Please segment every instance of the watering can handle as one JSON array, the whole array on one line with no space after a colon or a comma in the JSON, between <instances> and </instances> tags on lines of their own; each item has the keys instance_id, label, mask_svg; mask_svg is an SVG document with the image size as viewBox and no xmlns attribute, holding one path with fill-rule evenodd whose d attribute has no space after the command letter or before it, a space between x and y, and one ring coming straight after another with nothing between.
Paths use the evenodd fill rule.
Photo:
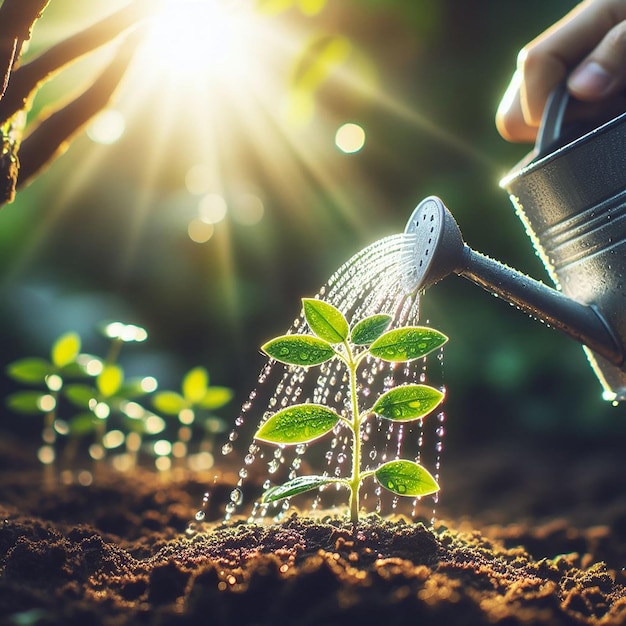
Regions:
<instances>
[{"instance_id":1,"label":"watering can handle","mask_svg":"<svg viewBox=\"0 0 626 626\"><path fill-rule=\"evenodd\" d=\"M555 143L560 137L565 114L569 101L569 93L566 82L564 81L557 85L550 95L546 103L536 141L535 146L537 158L541 158L552 150Z\"/></svg>"}]
</instances>

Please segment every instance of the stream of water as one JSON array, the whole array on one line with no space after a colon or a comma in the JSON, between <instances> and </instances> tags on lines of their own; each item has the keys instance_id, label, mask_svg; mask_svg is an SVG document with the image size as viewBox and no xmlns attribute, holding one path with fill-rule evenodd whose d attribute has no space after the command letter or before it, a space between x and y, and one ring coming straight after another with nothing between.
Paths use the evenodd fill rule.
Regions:
<instances>
[{"instance_id":1,"label":"stream of water","mask_svg":"<svg viewBox=\"0 0 626 626\"><path fill-rule=\"evenodd\" d=\"M348 376L343 362L332 360L319 366L304 368L268 361L262 368L255 388L250 392L221 451L224 456L240 453L242 464L225 509L224 522L236 515L246 515L249 521L257 522L269 517L279 521L293 505L289 499L261 506L259 489L246 503L247 486L253 476L266 489L302 474L319 473L336 477L349 475L351 454L350 433L340 423L330 435L309 444L278 447L260 444L250 438L259 426L274 412L297 403L311 402L327 405L345 416L350 404ZM351 324L370 315L385 313L392 317L390 328L419 324L419 295L406 292L413 268L414 244L412 235L398 234L381 239L360 251L334 273L316 296L340 309ZM445 413L441 412L415 422L397 423L377 417L368 419L361 432L365 470L376 467L385 462L399 458L412 459L423 464L439 480L443 447ZM393 364L368 357L360 367L358 390L363 406L372 405L380 394L400 384L420 383L442 378L443 351L434 356L412 362ZM433 521L438 495L408 503L381 488L373 479L367 479L361 489L361 501L366 509L383 514L398 510ZM346 504L345 490L337 496L332 486L317 494L309 505L312 511L344 512ZM209 491L187 533L193 535L204 518L209 496ZM302 311L286 333L310 333ZM307 498L299 496L295 503L300 509Z\"/></svg>"}]
</instances>

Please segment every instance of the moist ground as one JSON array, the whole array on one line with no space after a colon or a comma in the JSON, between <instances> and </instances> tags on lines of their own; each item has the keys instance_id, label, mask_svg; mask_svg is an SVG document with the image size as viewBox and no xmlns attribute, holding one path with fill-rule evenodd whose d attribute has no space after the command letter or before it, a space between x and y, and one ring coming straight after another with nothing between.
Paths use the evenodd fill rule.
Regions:
<instances>
[{"instance_id":1,"label":"moist ground","mask_svg":"<svg viewBox=\"0 0 626 626\"><path fill-rule=\"evenodd\" d=\"M532 462L513 449L488 450L444 464L442 500L434 526L400 516L390 519L369 515L356 527L330 515L315 519L294 513L275 525L252 525L237 519L227 525L211 522L204 532L189 538L184 533L212 477L181 472L171 479L144 469L126 475L102 468L92 485L46 483L41 470L20 447L6 438L0 471L0 623L18 625L77 624L114 625L269 624L626 624L626 579L621 570L626 561L626 502L620 474L622 452L605 448L580 452L533 449ZM207 520L219 520L232 483L228 473L213 488Z\"/></svg>"}]
</instances>

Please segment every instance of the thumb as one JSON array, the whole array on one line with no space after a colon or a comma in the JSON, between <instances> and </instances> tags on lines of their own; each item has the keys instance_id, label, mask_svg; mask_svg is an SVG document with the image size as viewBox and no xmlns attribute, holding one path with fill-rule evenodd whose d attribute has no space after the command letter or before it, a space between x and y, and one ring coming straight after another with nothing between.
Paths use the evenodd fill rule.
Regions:
<instances>
[{"instance_id":1,"label":"thumb","mask_svg":"<svg viewBox=\"0 0 626 626\"><path fill-rule=\"evenodd\" d=\"M626 21L622 21L613 27L605 36L597 46L576 68L571 74L568 80L568 88L571 94L579 100L588 101L599 101L618 93L626 84Z\"/></svg>"}]
</instances>

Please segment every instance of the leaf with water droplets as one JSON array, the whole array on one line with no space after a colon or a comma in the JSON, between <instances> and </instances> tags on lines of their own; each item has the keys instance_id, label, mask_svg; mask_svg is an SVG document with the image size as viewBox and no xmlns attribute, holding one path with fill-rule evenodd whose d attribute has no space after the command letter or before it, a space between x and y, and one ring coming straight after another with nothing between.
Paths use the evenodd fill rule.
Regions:
<instances>
[{"instance_id":1,"label":"leaf with water droplets","mask_svg":"<svg viewBox=\"0 0 626 626\"><path fill-rule=\"evenodd\" d=\"M304 298L302 301L305 317L310 328L318 337L332 344L341 343L346 340L349 334L349 326L347 321L343 314L337 308L330 304L321 300Z\"/></svg>"},{"instance_id":2,"label":"leaf with water droplets","mask_svg":"<svg viewBox=\"0 0 626 626\"><path fill-rule=\"evenodd\" d=\"M307 335L292 334L278 337L267 342L261 349L269 356L280 362L291 365L295 365L306 367L320 364L329 360L335 355L335 351L329 343L318 338Z\"/></svg>"},{"instance_id":3,"label":"leaf with water droplets","mask_svg":"<svg viewBox=\"0 0 626 626\"><path fill-rule=\"evenodd\" d=\"M396 460L381 465L375 472L375 477L382 486L397 495L414 497L429 495L437 492L440 488L438 484L431 474L422 466L414 462L406 460Z\"/></svg>"},{"instance_id":4,"label":"leaf with water droplets","mask_svg":"<svg viewBox=\"0 0 626 626\"><path fill-rule=\"evenodd\" d=\"M427 415L442 402L444 395L441 391L427 385L417 384L411 384L394 388L380 396L371 410L382 417L393 421L406 421L418 419Z\"/></svg>"},{"instance_id":5,"label":"leaf with water droplets","mask_svg":"<svg viewBox=\"0 0 626 626\"><path fill-rule=\"evenodd\" d=\"M351 333L351 340L354 345L366 345L371 343L377 339L388 327L392 319L391 315L383 314L377 314L363 319L354 326Z\"/></svg>"},{"instance_id":6,"label":"leaf with water droplets","mask_svg":"<svg viewBox=\"0 0 626 626\"><path fill-rule=\"evenodd\" d=\"M276 413L261 425L255 436L257 440L265 441L270 443L291 445L309 442L322 436L331 431L340 420L340 416L328 407L316 404L301 404L289 407Z\"/></svg>"},{"instance_id":7,"label":"leaf with water droplets","mask_svg":"<svg viewBox=\"0 0 626 626\"><path fill-rule=\"evenodd\" d=\"M409 361L423 357L440 347L447 342L448 337L442 333L432 328L415 326L395 329L387 332L381 336L370 346L369 351L372 355L385 361L394 362L402 362Z\"/></svg>"},{"instance_id":8,"label":"leaf with water droplets","mask_svg":"<svg viewBox=\"0 0 626 626\"><path fill-rule=\"evenodd\" d=\"M299 476L281 485L273 487L264 492L261 502L265 504L273 502L302 493L316 489L324 485L333 483L342 482L338 479L314 475Z\"/></svg>"}]
</instances>

